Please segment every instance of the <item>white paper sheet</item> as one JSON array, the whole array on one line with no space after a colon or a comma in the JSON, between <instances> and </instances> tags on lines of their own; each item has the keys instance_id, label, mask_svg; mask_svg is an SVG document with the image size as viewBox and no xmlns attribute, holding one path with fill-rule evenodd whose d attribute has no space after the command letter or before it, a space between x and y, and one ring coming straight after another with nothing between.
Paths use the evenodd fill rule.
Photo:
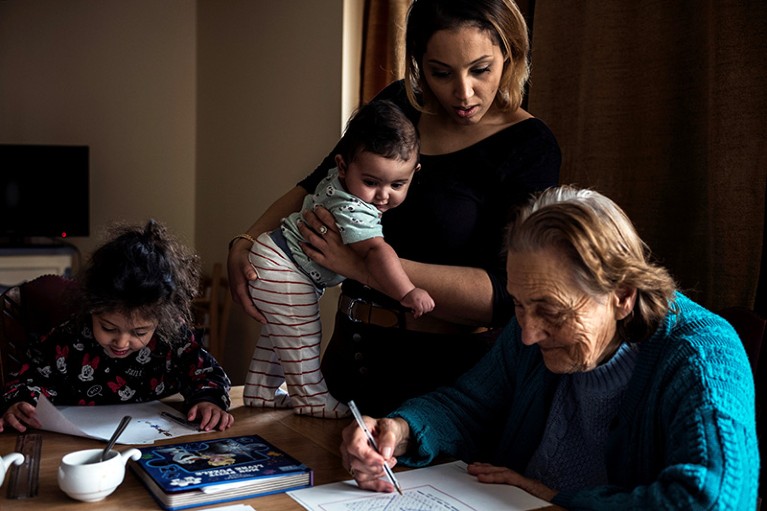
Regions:
<instances>
[{"instance_id":1,"label":"white paper sheet","mask_svg":"<svg viewBox=\"0 0 767 511\"><path fill-rule=\"evenodd\" d=\"M550 506L548 502L537 498L518 488L507 485L481 483L466 472L466 464L461 461L395 473L403 491L403 497L396 493L385 494L372 492L360 489L353 480L286 492L308 511L499 511L527 510Z\"/></svg>"},{"instance_id":2,"label":"white paper sheet","mask_svg":"<svg viewBox=\"0 0 767 511\"><path fill-rule=\"evenodd\" d=\"M106 440L110 438L123 416L129 415L133 418L117 441L118 444L142 445L152 444L157 440L200 433L196 429L178 424L169 419L164 418L160 413L165 412L181 417L183 413L159 401L129 404L94 406L53 406L48 399L41 395L36 408L38 419L45 430L77 436Z\"/></svg>"}]
</instances>

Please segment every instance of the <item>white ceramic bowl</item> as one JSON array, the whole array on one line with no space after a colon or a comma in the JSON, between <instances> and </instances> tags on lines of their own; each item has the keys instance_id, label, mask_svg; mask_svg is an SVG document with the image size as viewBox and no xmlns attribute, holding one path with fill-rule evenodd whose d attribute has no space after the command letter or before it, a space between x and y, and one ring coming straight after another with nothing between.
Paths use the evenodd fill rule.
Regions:
<instances>
[{"instance_id":1,"label":"white ceramic bowl","mask_svg":"<svg viewBox=\"0 0 767 511\"><path fill-rule=\"evenodd\" d=\"M90 449L69 453L63 457L58 472L58 479L59 487L69 496L74 499L86 502L96 502L102 500L113 492L122 483L125 473L125 466L129 458L137 459L142 455L138 449L129 449L122 453L112 450L108 453L106 461L99 461L103 449Z\"/></svg>"}]
</instances>

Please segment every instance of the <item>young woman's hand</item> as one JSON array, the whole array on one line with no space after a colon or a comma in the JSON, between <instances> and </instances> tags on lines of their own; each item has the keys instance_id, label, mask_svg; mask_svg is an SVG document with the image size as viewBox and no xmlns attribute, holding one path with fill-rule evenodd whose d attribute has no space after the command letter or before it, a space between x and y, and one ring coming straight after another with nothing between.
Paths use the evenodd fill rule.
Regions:
<instances>
[{"instance_id":1,"label":"young woman's hand","mask_svg":"<svg viewBox=\"0 0 767 511\"><path fill-rule=\"evenodd\" d=\"M249 255L252 244L249 240L241 238L234 241L229 251L227 262L227 268L230 290L234 302L239 304L248 315L263 324L266 324L266 319L253 304L248 291L248 282L258 279L258 274L249 261Z\"/></svg>"},{"instance_id":2,"label":"young woman's hand","mask_svg":"<svg viewBox=\"0 0 767 511\"><path fill-rule=\"evenodd\" d=\"M369 279L364 262L351 248L343 243L333 216L328 210L322 207L318 207L313 211L308 211L303 214L303 221L299 225L299 229L306 242L301 245L302 250L312 260L318 264L336 273L365 284L369 284Z\"/></svg>"},{"instance_id":3,"label":"young woman's hand","mask_svg":"<svg viewBox=\"0 0 767 511\"><path fill-rule=\"evenodd\" d=\"M36 409L34 405L26 402L18 402L9 407L0 421L0 433L4 430L6 423L20 432L25 432L28 427L40 429L42 426L36 416Z\"/></svg>"},{"instance_id":4,"label":"young woman's hand","mask_svg":"<svg viewBox=\"0 0 767 511\"><path fill-rule=\"evenodd\" d=\"M218 406L210 402L204 401L191 406L187 414L187 420L192 421L199 421L201 430L206 431L217 429L222 432L232 426L234 422L234 417Z\"/></svg>"},{"instance_id":5,"label":"young woman's hand","mask_svg":"<svg viewBox=\"0 0 767 511\"><path fill-rule=\"evenodd\" d=\"M402 419L374 419L366 416L362 417L379 447L380 453L371 447L364 432L353 422L343 430L341 447L342 463L361 488L379 492L395 492L395 488L385 477L383 466L384 462L391 467L396 465L395 455L402 455L406 450L409 437L409 425Z\"/></svg>"}]
</instances>

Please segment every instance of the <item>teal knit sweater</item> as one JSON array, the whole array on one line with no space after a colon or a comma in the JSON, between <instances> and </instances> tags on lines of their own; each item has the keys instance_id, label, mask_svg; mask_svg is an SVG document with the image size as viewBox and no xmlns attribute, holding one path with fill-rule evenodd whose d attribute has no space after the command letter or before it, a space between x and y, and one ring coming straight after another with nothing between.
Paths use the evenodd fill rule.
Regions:
<instances>
[{"instance_id":1,"label":"teal knit sweater","mask_svg":"<svg viewBox=\"0 0 767 511\"><path fill-rule=\"evenodd\" d=\"M641 342L637 362L619 411L611 423L604 455L607 466L608 484L559 492L552 502L569 509L752 509L756 507L759 463L755 425L754 386L749 363L738 336L727 322L678 293L673 309L651 339ZM541 440L559 377L546 369L537 346L526 347L521 343L519 324L513 319L487 356L449 388L443 388L407 402L391 415L404 418L410 425L413 448L398 460L406 465L424 466L441 453L468 461L484 461L523 472Z\"/></svg>"}]
</instances>

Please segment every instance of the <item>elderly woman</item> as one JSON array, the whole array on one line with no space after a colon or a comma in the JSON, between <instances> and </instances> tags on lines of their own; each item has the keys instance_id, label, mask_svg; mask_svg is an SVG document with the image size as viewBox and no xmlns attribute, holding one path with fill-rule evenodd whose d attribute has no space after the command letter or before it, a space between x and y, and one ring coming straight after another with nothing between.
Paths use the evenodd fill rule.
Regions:
<instances>
[{"instance_id":1,"label":"elderly woman","mask_svg":"<svg viewBox=\"0 0 767 511\"><path fill-rule=\"evenodd\" d=\"M668 271L648 261L648 251L624 212L614 202L594 191L559 186L541 193L518 214L508 232L508 289L514 301L516 314L489 354L453 385L408 401L385 419L364 418L376 437L382 454L373 450L355 424L344 429L341 451L345 464L361 487L378 491L393 491L392 485L382 478L382 463L424 466L442 454L470 461L469 471L482 482L514 485L565 508L614 509L753 509L756 503L759 464L755 428L754 385L745 351L731 325L678 292Z\"/></svg>"}]
</instances>

